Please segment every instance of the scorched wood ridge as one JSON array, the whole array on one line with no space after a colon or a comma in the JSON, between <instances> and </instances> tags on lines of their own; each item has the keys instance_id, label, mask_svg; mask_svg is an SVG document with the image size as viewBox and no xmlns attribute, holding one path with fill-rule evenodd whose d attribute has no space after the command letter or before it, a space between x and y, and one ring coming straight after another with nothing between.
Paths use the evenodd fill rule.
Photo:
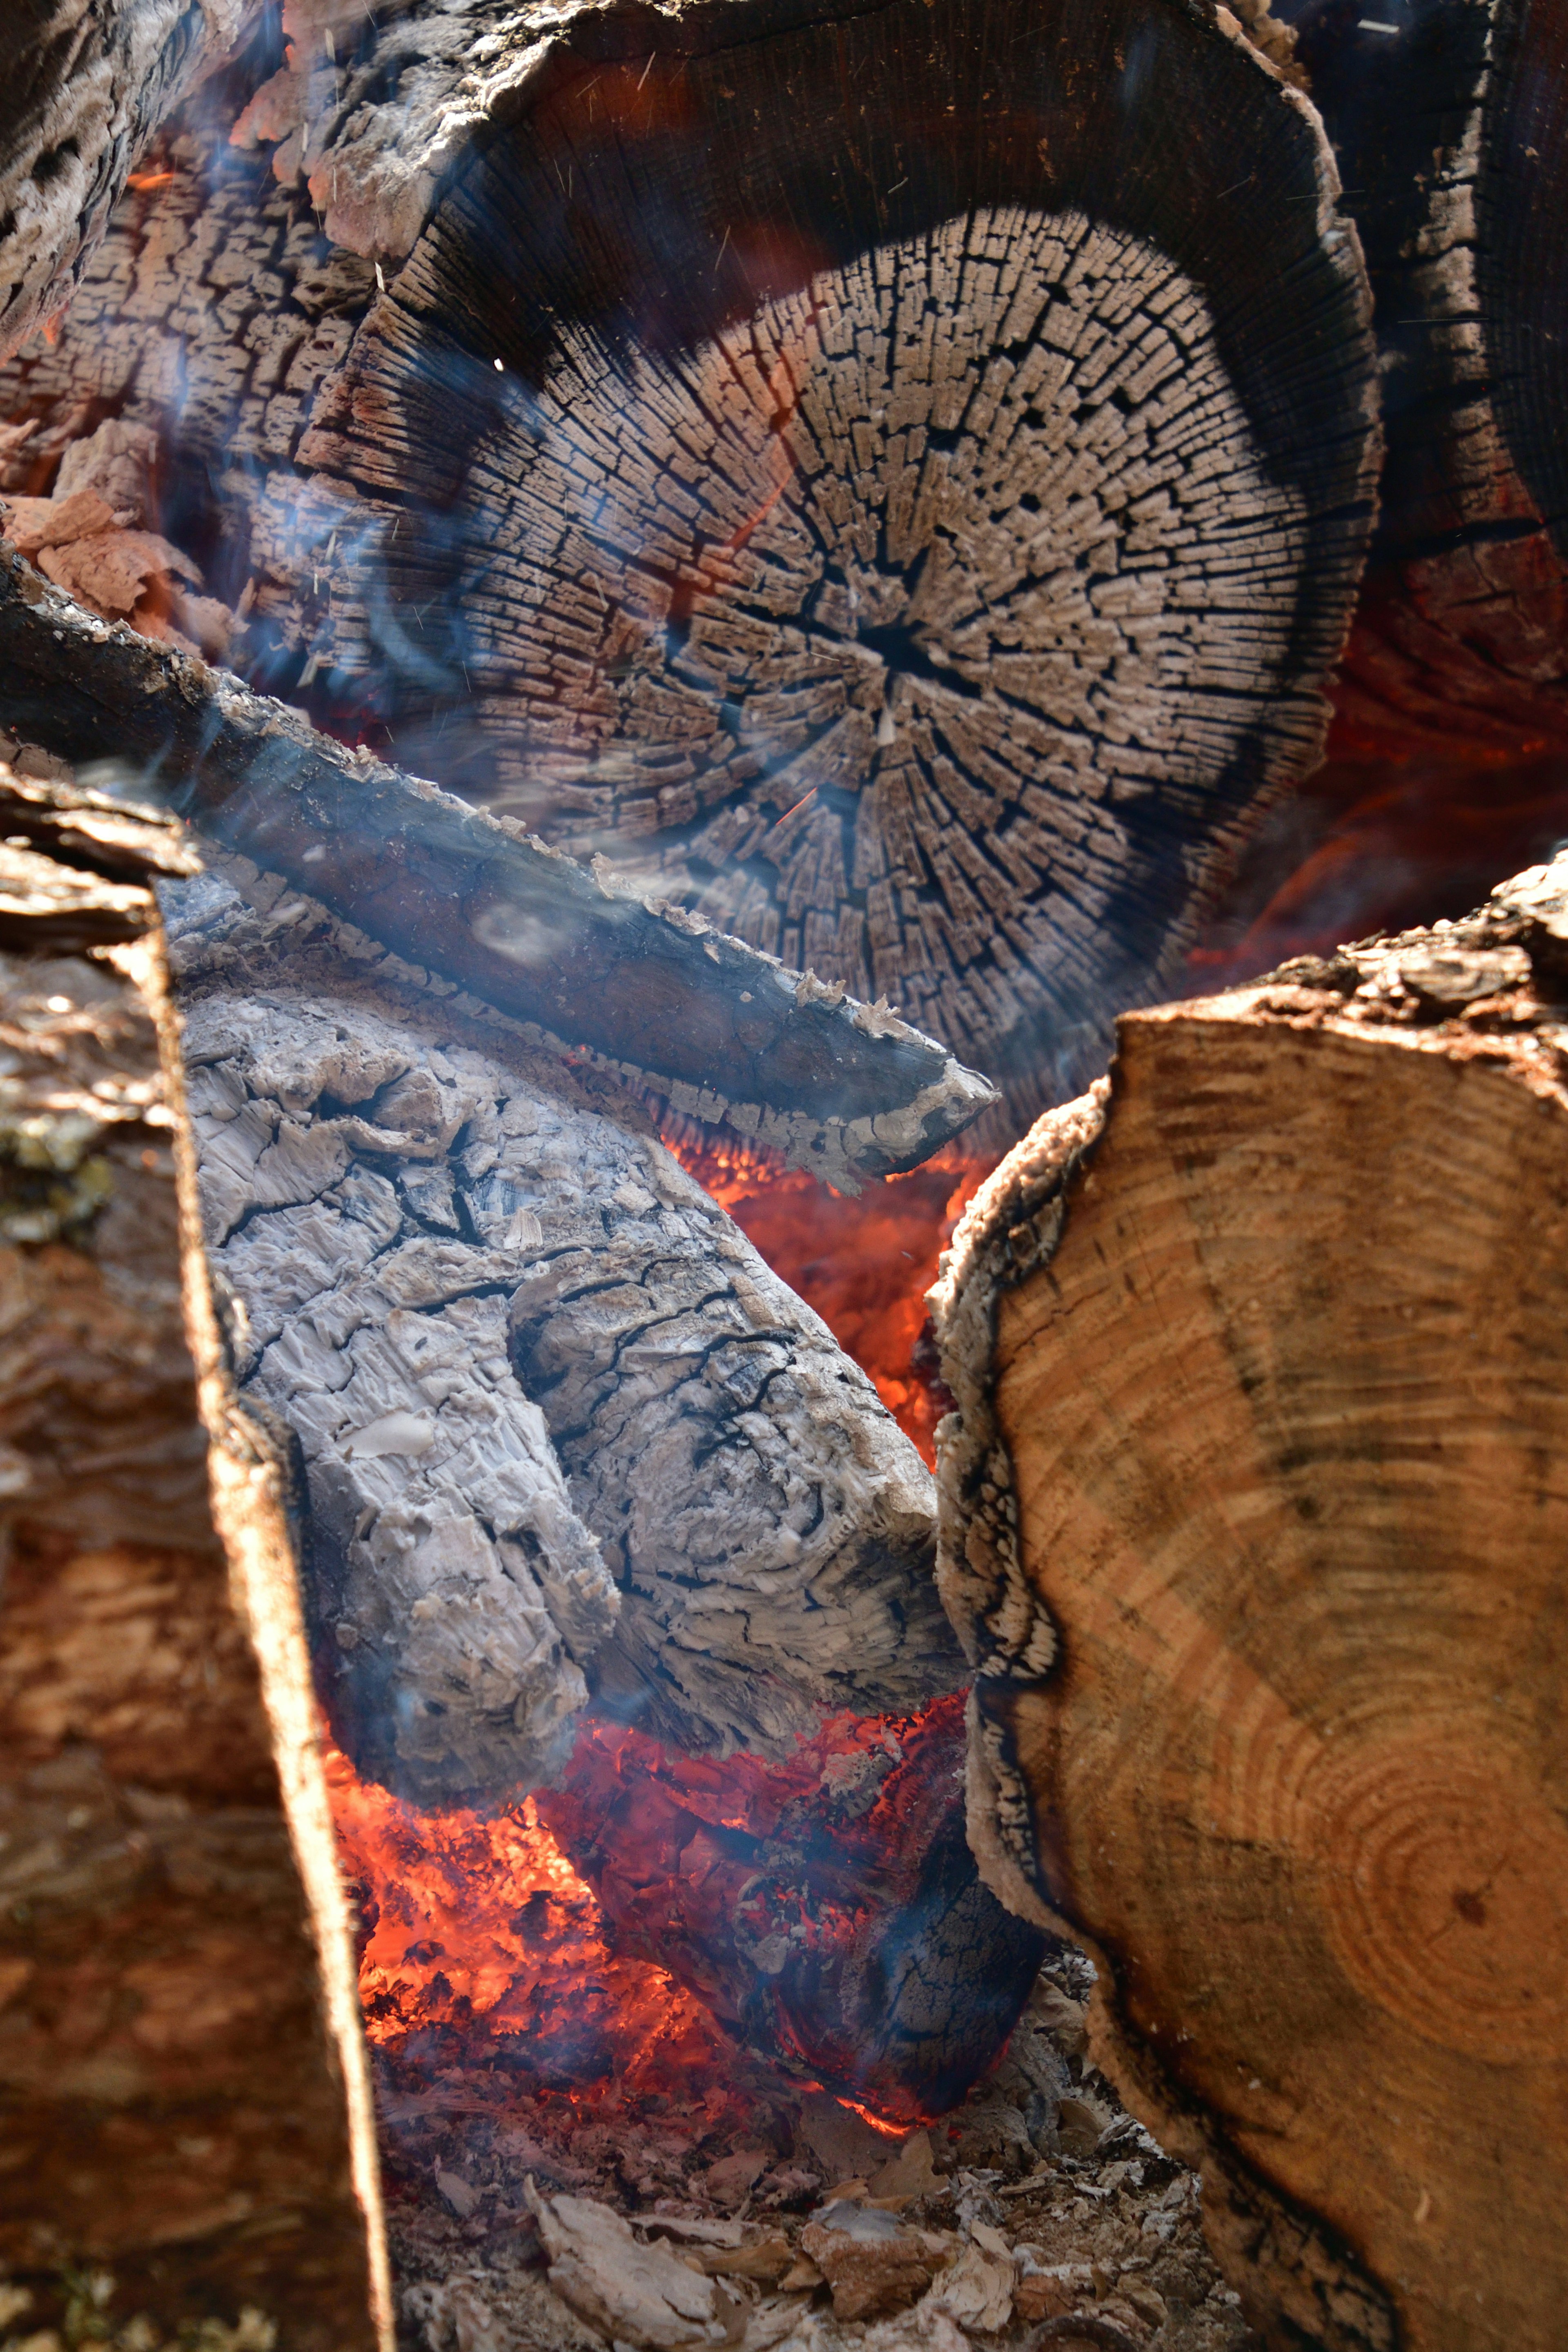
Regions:
<instances>
[{"instance_id":1,"label":"scorched wood ridge","mask_svg":"<svg viewBox=\"0 0 1568 2352\"><path fill-rule=\"evenodd\" d=\"M613 892L572 860L437 790L318 733L295 711L251 694L232 676L89 616L15 556L0 563L0 680L9 722L78 760L109 759L152 782L206 836L256 858L407 958L571 1043L590 1045L698 1116L723 1117L839 1182L916 1165L994 1097L989 1085L906 1024L790 971L694 918Z\"/></svg>"},{"instance_id":2,"label":"scorched wood ridge","mask_svg":"<svg viewBox=\"0 0 1568 2352\"><path fill-rule=\"evenodd\" d=\"M1250 815L1317 761L1326 716L1320 690L1342 641L1370 525L1375 407L1364 277L1316 115L1226 23L1160 0L894 3L687 56L562 54L519 94L510 121L478 127L427 228L320 399L298 457L342 494L325 566L334 607L319 646L344 693L380 692L395 729L438 723L472 793L853 992L888 995L1007 1084L1015 1120L1102 1055L1109 1007L1166 985ZM429 659L398 660L445 633L453 683L432 695Z\"/></svg>"},{"instance_id":3,"label":"scorched wood ridge","mask_svg":"<svg viewBox=\"0 0 1568 2352\"><path fill-rule=\"evenodd\" d=\"M278 881L239 866L168 887L164 901L182 1013L208 1259L236 1303L233 1345L240 1383L298 1433L309 1518L307 1594L324 1695L339 1740L361 1770L426 1805L516 1795L559 1769L592 1681L599 1706L687 1748L780 1752L834 1712L910 1711L960 1682L963 1664L933 1586L934 1493L930 1475L863 1375L651 1132L641 1111L608 1079L562 1066L473 1000L444 996Z\"/></svg>"},{"instance_id":4,"label":"scorched wood ridge","mask_svg":"<svg viewBox=\"0 0 1568 2352\"><path fill-rule=\"evenodd\" d=\"M1564 1737L1564 1494L1568 1094L1563 1091L1568 864L1504 884L1478 917L1300 961L1232 994L1125 1017L1110 1086L1043 1120L974 1203L933 1297L958 1413L942 1433L942 1581L978 1666L971 1722L971 1829L990 1883L1020 1911L1089 1941L1101 1967L1097 2053L1165 2144L1205 2169L1205 2220L1217 2253L1270 2344L1489 2352L1556 2340L1568 2278L1561 2219L1568 2172L1568 1743Z\"/></svg>"},{"instance_id":5,"label":"scorched wood ridge","mask_svg":"<svg viewBox=\"0 0 1568 2352\"><path fill-rule=\"evenodd\" d=\"M1561 324L1568 306L1568 120L1562 97L1568 59L1568 12L1559 0L1431 0L1418 8L1370 12L1291 0L1302 58L1347 183L1346 205L1362 232L1375 302L1387 457L1380 488L1382 513L1338 705L1346 748L1405 752L1421 741L1531 754L1568 740L1568 484L1562 419L1568 393Z\"/></svg>"}]
</instances>

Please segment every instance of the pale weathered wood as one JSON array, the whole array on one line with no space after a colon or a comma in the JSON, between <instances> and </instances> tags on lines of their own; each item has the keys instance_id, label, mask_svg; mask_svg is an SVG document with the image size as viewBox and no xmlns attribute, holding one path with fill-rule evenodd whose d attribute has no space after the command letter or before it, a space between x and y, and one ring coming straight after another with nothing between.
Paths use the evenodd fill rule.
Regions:
<instances>
[{"instance_id":1,"label":"pale weathered wood","mask_svg":"<svg viewBox=\"0 0 1568 2352\"><path fill-rule=\"evenodd\" d=\"M153 875L191 863L173 829L83 805L0 771L0 2105L5 2163L0 2260L37 2291L31 2313L5 2305L12 2336L46 2325L51 2273L61 2263L107 2265L118 2282L110 2326L145 2312L158 2339L254 2305L301 2352L374 2346L370 2304L384 2262L353 2199L343 2084L321 2016L322 1967L255 1648L213 1528L205 1447L184 1333L172 1105L146 978Z\"/></svg>"},{"instance_id":2,"label":"pale weathered wood","mask_svg":"<svg viewBox=\"0 0 1568 2352\"><path fill-rule=\"evenodd\" d=\"M1416 8L1345 10L1291 0L1301 58L1340 159L1348 208L1362 232L1373 291L1387 445L1379 531L1336 702L1346 749L1406 753L1414 744L1530 756L1568 740L1568 491L1561 421L1566 390L1560 324L1568 298L1568 123L1562 97L1568 58L1568 14L1557 0L1442 0Z\"/></svg>"},{"instance_id":3,"label":"pale weathered wood","mask_svg":"<svg viewBox=\"0 0 1568 2352\"><path fill-rule=\"evenodd\" d=\"M992 1885L1026 1916L1068 1922L1100 1963L1096 2049L1165 2144L1205 2166L1210 2236L1270 2344L1484 2352L1555 2341L1568 2284L1560 2218L1568 2180L1568 1839L1563 1832L1564 1496L1568 1091L1563 1087L1568 864L1505 885L1478 918L1292 966L1249 990L1122 1020L1109 1090L1043 1120L973 1205L933 1296L959 1414L943 1428L943 1587L978 1668L971 1723L971 1827Z\"/></svg>"},{"instance_id":4,"label":"pale weathered wood","mask_svg":"<svg viewBox=\"0 0 1568 2352\"><path fill-rule=\"evenodd\" d=\"M609 1081L568 1070L475 1001L437 990L271 878L240 866L167 891L211 1263L236 1302L235 1361L243 1388L282 1415L302 1444L312 1615L325 1693L341 1738L362 1769L427 1801L527 1789L557 1769L592 1679L600 1707L689 1746L781 1749L830 1712L904 1710L956 1684L963 1664L931 1585L934 1497L928 1473L861 1374Z\"/></svg>"}]
</instances>

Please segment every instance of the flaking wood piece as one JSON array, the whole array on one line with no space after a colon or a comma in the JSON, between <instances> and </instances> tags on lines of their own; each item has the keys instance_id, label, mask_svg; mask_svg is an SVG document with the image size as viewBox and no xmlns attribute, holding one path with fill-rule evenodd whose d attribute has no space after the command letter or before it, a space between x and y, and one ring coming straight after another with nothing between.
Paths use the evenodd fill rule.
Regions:
<instances>
[{"instance_id":1,"label":"flaking wood piece","mask_svg":"<svg viewBox=\"0 0 1568 2352\"><path fill-rule=\"evenodd\" d=\"M233 676L88 614L14 554L0 562L0 682L8 722L76 761L108 761L176 808L204 837L254 858L432 974L606 1060L697 1118L721 1119L849 1190L863 1178L917 1165L995 1097L988 1083L881 1006L867 1006L718 932L704 919L628 895L522 832L317 732L296 710L252 694Z\"/></svg>"},{"instance_id":2,"label":"flaking wood piece","mask_svg":"<svg viewBox=\"0 0 1568 2352\"><path fill-rule=\"evenodd\" d=\"M1101 1971L1091 2026L1096 2056L1169 2148L1204 2168L1208 2233L1268 2342L1350 2352L1500 2352L1556 2340L1568 2283L1561 2217L1568 2177L1568 1849L1563 1706L1568 1369L1568 860L1505 883L1475 918L1301 961L1234 993L1124 1017L1110 1085L1044 1118L992 1178L960 1227L932 1300L957 1412L941 1429L942 1588L975 1666L968 1769L971 1835L990 1884L1015 1909L1087 1945Z\"/></svg>"},{"instance_id":3,"label":"flaking wood piece","mask_svg":"<svg viewBox=\"0 0 1568 2352\"><path fill-rule=\"evenodd\" d=\"M519 1793L560 1768L591 1683L601 1707L688 1748L780 1752L833 1712L906 1711L959 1683L963 1663L933 1588L934 1495L929 1474L864 1375L660 1142L623 1088L551 1056L477 1000L441 992L270 877L236 864L163 890L185 1045L209 1262L234 1303L232 1349L241 1387L295 1433L301 1449L311 1617L324 1692L338 1736L361 1769L426 1803Z\"/></svg>"}]
</instances>

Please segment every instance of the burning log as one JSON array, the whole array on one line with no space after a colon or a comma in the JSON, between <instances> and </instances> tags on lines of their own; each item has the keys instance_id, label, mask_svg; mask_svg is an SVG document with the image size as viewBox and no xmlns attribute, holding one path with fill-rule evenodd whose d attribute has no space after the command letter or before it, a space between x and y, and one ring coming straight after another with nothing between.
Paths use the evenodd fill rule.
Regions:
<instances>
[{"instance_id":1,"label":"burning log","mask_svg":"<svg viewBox=\"0 0 1568 2352\"><path fill-rule=\"evenodd\" d=\"M317 732L296 711L258 697L192 656L87 614L13 554L0 564L0 649L8 719L58 752L153 778L206 837L256 857L394 949L500 1008L600 1052L622 1073L666 1095L677 1110L727 1123L781 1148L792 1160L853 1189L861 1176L915 1165L995 1097L988 1083L880 1005L868 1006L715 932L704 919L626 894L521 831Z\"/></svg>"},{"instance_id":2,"label":"burning log","mask_svg":"<svg viewBox=\"0 0 1568 2352\"><path fill-rule=\"evenodd\" d=\"M971 1825L989 1881L1018 1912L1086 1942L1101 1969L1092 2044L1169 2147L1204 2167L1210 2237L1268 2338L1333 2347L1506 2347L1553 2339L1568 2284L1560 2221L1568 2168L1562 2105L1568 1864L1562 1813L1563 1489L1551 1470L1568 1442L1563 989L1568 974L1568 863L1504 884L1477 917L1303 961L1230 995L1124 1018L1110 1086L1041 1121L975 1202L934 1296L958 1416L942 1432L943 1586L978 1668L971 1730Z\"/></svg>"},{"instance_id":3,"label":"burning log","mask_svg":"<svg viewBox=\"0 0 1568 2352\"><path fill-rule=\"evenodd\" d=\"M586 13L537 54L481 10L444 60L415 24L333 21L331 58L306 41L241 135L283 130L281 176L305 167L331 228L363 255L410 257L383 294L345 259L315 336L294 321L310 217L300 196L267 196L286 320L247 296L239 323L194 327L171 253L195 198L172 188L170 233L149 213L91 295L74 362L28 361L5 394L45 432L110 378L127 413L157 425L194 514L210 467L222 478L205 523L236 551L214 588L268 618L255 651L335 726L377 728L405 759L837 987L896 1000L1007 1086L994 1140L1103 1054L1105 1006L1166 987L1251 815L1318 759L1324 680L1342 639L1370 522L1373 401L1364 287L1316 116L1234 28L1152 0L1068 1L981 35L962 0L870 18L768 27L734 51L728 11L689 13L668 28ZM238 278L243 202L226 180L202 271L215 294ZM195 352L200 389L183 478L170 362ZM1007 110L994 104L995 40L1030 58ZM401 110L375 93L380 65L418 74L420 102ZM145 383L127 368L133 318L152 320ZM273 344L290 352L289 391L274 391ZM1160 126L1188 125L1178 170Z\"/></svg>"},{"instance_id":4,"label":"burning log","mask_svg":"<svg viewBox=\"0 0 1568 2352\"><path fill-rule=\"evenodd\" d=\"M1379 532L1337 702L1346 747L1404 753L1423 741L1451 751L1457 728L1475 751L1528 753L1568 742L1568 483L1562 422L1568 395L1561 329L1568 291L1560 226L1568 194L1568 15L1550 0L1445 0L1409 13L1308 5L1300 12L1300 50L1348 184L1347 205L1362 234L1375 299L1387 449Z\"/></svg>"},{"instance_id":5,"label":"burning log","mask_svg":"<svg viewBox=\"0 0 1568 2352\"><path fill-rule=\"evenodd\" d=\"M1036 1928L1010 1916L979 1879L962 1827L963 1700L954 1694L914 1721L832 1722L777 1766L738 1758L725 1765L666 1754L635 1733L598 1733L580 1745L557 1790L541 1794L538 1811L596 1894L619 1952L664 1966L747 2046L903 2129L954 2108L1002 2051L1040 1966L1044 1943Z\"/></svg>"},{"instance_id":6,"label":"burning log","mask_svg":"<svg viewBox=\"0 0 1568 2352\"><path fill-rule=\"evenodd\" d=\"M309 1513L312 1609L333 1726L356 1765L426 1801L519 1792L558 1769L592 1674L599 1706L690 1748L781 1749L832 1713L906 1711L956 1685L963 1666L931 1582L935 1504L928 1473L861 1373L658 1140L637 1105L594 1072L568 1070L479 1003L439 990L271 878L240 866L168 892L210 1260L235 1300L236 1371L299 1435Z\"/></svg>"},{"instance_id":7,"label":"burning log","mask_svg":"<svg viewBox=\"0 0 1568 2352\"><path fill-rule=\"evenodd\" d=\"M0 72L5 95L0 130L0 352L12 353L46 320L53 322L68 300L144 148L182 94L230 51L260 12L258 0L24 0L0 25Z\"/></svg>"}]
</instances>

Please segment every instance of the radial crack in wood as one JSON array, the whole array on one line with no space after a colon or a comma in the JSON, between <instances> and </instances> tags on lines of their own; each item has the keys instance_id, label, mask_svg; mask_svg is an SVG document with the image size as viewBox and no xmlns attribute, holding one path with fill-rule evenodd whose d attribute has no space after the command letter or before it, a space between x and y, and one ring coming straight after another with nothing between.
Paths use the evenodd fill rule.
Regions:
<instances>
[{"instance_id":1,"label":"radial crack in wood","mask_svg":"<svg viewBox=\"0 0 1568 2352\"><path fill-rule=\"evenodd\" d=\"M970 1830L991 1885L1021 1913L1079 1936L1101 1965L1094 2046L1166 2146L1203 2164L1215 2247L1270 2343L1482 2352L1554 2340L1568 2284L1560 2218L1568 2174L1568 1839L1564 1833L1564 1495L1552 1469L1568 1442L1562 1332L1568 1327L1567 860L1505 884L1478 917L1300 962L1233 994L1124 1018L1109 1088L1043 1119L974 1202L932 1296L958 1414L942 1431L942 1588L979 1670L971 1710Z\"/></svg>"},{"instance_id":2,"label":"radial crack in wood","mask_svg":"<svg viewBox=\"0 0 1568 2352\"><path fill-rule=\"evenodd\" d=\"M976 0L903 1L832 26L769 27L744 47L621 64L563 54L466 152L407 265L366 315L344 369L320 395L298 458L341 498L326 649L342 694L373 698L397 731L439 730L469 790L795 963L900 1006L1009 1084L1012 1122L1100 1058L1109 1006L1167 986L1249 817L1317 761L1326 716L1321 688L1342 643L1371 520L1374 400L1365 289L1317 117L1238 35L1160 0L982 9ZM433 643L452 683L432 684Z\"/></svg>"},{"instance_id":3,"label":"radial crack in wood","mask_svg":"<svg viewBox=\"0 0 1568 2352\"><path fill-rule=\"evenodd\" d=\"M591 1675L599 1706L687 1747L780 1750L829 1713L910 1709L959 1682L963 1664L933 1587L934 1496L929 1475L863 1375L609 1082L564 1068L472 999L444 998L272 877L241 866L167 887L211 1264L237 1306L234 1344L241 1382L298 1433L309 1506L311 1610L333 1724L359 1768L430 1803L532 1786L558 1768Z\"/></svg>"}]
</instances>

